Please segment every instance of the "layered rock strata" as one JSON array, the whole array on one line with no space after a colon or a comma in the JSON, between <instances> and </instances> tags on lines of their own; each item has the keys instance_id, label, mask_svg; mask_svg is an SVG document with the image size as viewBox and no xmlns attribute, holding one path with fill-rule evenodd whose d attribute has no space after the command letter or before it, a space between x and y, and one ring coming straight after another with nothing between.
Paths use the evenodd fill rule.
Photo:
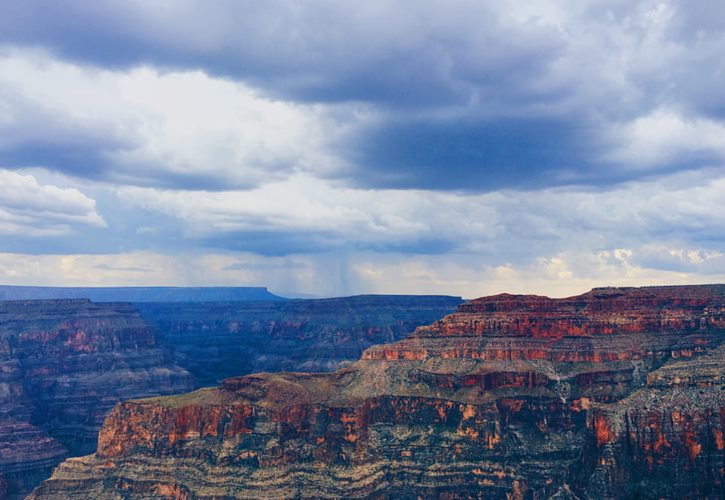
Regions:
<instances>
[{"instance_id":1,"label":"layered rock strata","mask_svg":"<svg viewBox=\"0 0 725 500\"><path fill-rule=\"evenodd\" d=\"M17 493L49 476L50 470L68 454L86 453L95 447L97 432L107 414L118 401L136 397L177 393L193 389L196 383L188 372L173 364L169 353L157 345L154 332L129 304L94 304L87 300L60 300L56 301L20 301L0 302L0 473L4 474L9 494Z\"/></svg>"},{"instance_id":2,"label":"layered rock strata","mask_svg":"<svg viewBox=\"0 0 725 500\"><path fill-rule=\"evenodd\" d=\"M441 317L455 309L462 299L450 297L371 296L283 302L238 302L95 304L86 300L0 301L0 471L8 473L12 493L25 490L49 476L51 468L66 456L88 453L95 448L98 429L111 408L120 400L146 396L185 392L195 387L194 379L180 365L193 371L203 384L215 384L222 378L259 369L278 372L282 367L300 369L331 369L344 362L356 359L372 343L396 340L412 332L415 327ZM154 297L170 293L202 293L201 297L218 297L212 293L237 293L239 289L143 289L93 289L94 293L135 293L134 297ZM43 293L81 293L84 289L41 289ZM139 307L156 328L136 313Z\"/></svg>"},{"instance_id":3,"label":"layered rock strata","mask_svg":"<svg viewBox=\"0 0 725 500\"><path fill-rule=\"evenodd\" d=\"M723 462L725 406L723 375L725 320L725 285L630 289L599 289L571 299L504 295L482 298L460 306L459 311L399 342L367 349L359 362L330 374L264 374L228 379L218 386L184 395L131 401L117 405L102 427L96 454L66 461L30 498L313 498L361 497L370 498L722 498L725 469Z\"/></svg>"},{"instance_id":4,"label":"layered rock strata","mask_svg":"<svg viewBox=\"0 0 725 500\"><path fill-rule=\"evenodd\" d=\"M202 385L215 385L224 378L255 372L300 371L332 371L344 364L358 359L364 350L372 345L400 340L414 331L416 327L428 324L454 311L462 301L459 297L435 296L359 296L329 299L297 300L282 302L191 303L179 304L158 303L136 304L142 316L158 330L159 342L175 352L175 362L192 372Z\"/></svg>"}]
</instances>

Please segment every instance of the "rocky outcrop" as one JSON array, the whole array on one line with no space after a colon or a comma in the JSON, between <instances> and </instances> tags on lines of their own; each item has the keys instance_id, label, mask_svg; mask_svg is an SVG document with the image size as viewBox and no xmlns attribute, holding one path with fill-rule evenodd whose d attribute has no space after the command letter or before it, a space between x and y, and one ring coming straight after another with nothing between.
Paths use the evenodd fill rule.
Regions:
<instances>
[{"instance_id":1,"label":"rocky outcrop","mask_svg":"<svg viewBox=\"0 0 725 500\"><path fill-rule=\"evenodd\" d=\"M95 455L67 460L34 493L32 498L102 498L160 496L166 498L325 498L348 497L387 498L723 498L723 434L725 403L722 369L725 353L721 345L725 331L725 285L631 289L600 289L569 299L505 295L483 298L461 306L459 311L397 343L368 348L358 362L330 374L285 373L250 375L226 380L218 386L184 395L129 401L117 405L104 424Z\"/></svg>"},{"instance_id":2,"label":"rocky outcrop","mask_svg":"<svg viewBox=\"0 0 725 500\"><path fill-rule=\"evenodd\" d=\"M8 481L11 491L32 489L37 483L46 478L52 468L66 456L66 450L60 443L38 427L31 423L34 407L24 388L22 367L12 348L14 343L8 332L8 327L5 323L6 316L2 308L0 315L0 498L4 498L8 491Z\"/></svg>"},{"instance_id":3,"label":"rocky outcrop","mask_svg":"<svg viewBox=\"0 0 725 500\"><path fill-rule=\"evenodd\" d=\"M67 456L67 451L58 441L51 437L43 430L27 421L7 419L0 421L0 472L0 491L4 490L6 494L17 494L29 491L50 475L52 469Z\"/></svg>"},{"instance_id":4,"label":"rocky outcrop","mask_svg":"<svg viewBox=\"0 0 725 500\"><path fill-rule=\"evenodd\" d=\"M255 372L300 371L331 371L359 358L362 352L371 345L396 341L410 334L416 327L428 324L452 312L462 302L461 298L442 296L367 296L328 299L296 300L282 302L190 303L179 304L159 303L136 303L143 318L158 329L159 343L175 352L175 362L192 372L202 385L214 385L224 378Z\"/></svg>"},{"instance_id":5,"label":"rocky outcrop","mask_svg":"<svg viewBox=\"0 0 725 500\"><path fill-rule=\"evenodd\" d=\"M177 393L193 389L195 385L192 375L171 363L170 354L157 345L154 332L129 304L94 304L87 300L60 300L56 301L22 301L0 302L0 473L4 474L11 494L33 486L49 475L51 469L67 455L87 452L95 446L97 433L105 417L118 401L135 397Z\"/></svg>"},{"instance_id":6,"label":"rocky outcrop","mask_svg":"<svg viewBox=\"0 0 725 500\"><path fill-rule=\"evenodd\" d=\"M0 303L0 470L8 475L11 492L23 491L49 476L51 468L68 455L90 453L96 446L97 433L105 417L118 401L140 397L187 392L197 384L185 368L195 372L201 384L216 384L220 379L256 370L277 371L281 369L331 369L358 357L363 349L374 343L396 340L455 309L462 299L450 297L424 297L370 296L320 300L248 302L97 304L84 300L14 301ZM94 293L140 293L143 297L167 293L196 292L185 289L152 289L142 292L126 289L94 289ZM199 289L202 297L213 298L219 289ZM78 289L58 289L65 293L78 293ZM238 289L220 289L234 294ZM57 289L40 289L51 294ZM138 314L139 307L148 321Z\"/></svg>"},{"instance_id":7,"label":"rocky outcrop","mask_svg":"<svg viewBox=\"0 0 725 500\"><path fill-rule=\"evenodd\" d=\"M645 386L616 403L597 405L590 414L587 423L589 438L585 448L582 480L587 482L587 490L593 497L670 498L723 498L725 494L725 445L723 439L725 424L725 346L721 346L708 354L683 361L674 360L649 374Z\"/></svg>"}]
</instances>

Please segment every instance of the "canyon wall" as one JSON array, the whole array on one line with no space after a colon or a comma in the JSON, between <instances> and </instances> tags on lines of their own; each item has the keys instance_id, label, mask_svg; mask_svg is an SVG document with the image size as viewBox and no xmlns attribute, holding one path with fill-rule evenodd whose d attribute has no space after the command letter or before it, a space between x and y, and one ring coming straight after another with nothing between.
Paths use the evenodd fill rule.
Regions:
<instances>
[{"instance_id":1,"label":"canyon wall","mask_svg":"<svg viewBox=\"0 0 725 500\"><path fill-rule=\"evenodd\" d=\"M129 401L118 404L102 426L96 454L67 460L32 494L31 499L149 497L178 498L499 498L504 499L591 498L724 498L725 387L723 377L725 318L725 285L706 286L597 289L570 299L505 295L482 298L460 306L457 312L396 343L368 348L357 362L328 374L281 373L252 375L224 380L219 386L181 395Z\"/></svg>"},{"instance_id":2,"label":"canyon wall","mask_svg":"<svg viewBox=\"0 0 725 500\"><path fill-rule=\"evenodd\" d=\"M452 312L462 299L452 297L364 296L335 299L284 301L226 302L111 303L97 304L81 299L0 302L0 485L14 495L49 477L51 469L67 456L93 452L102 421L118 401L146 396L186 392L200 385L216 384L220 379L260 370L329 370L357 358L371 344L401 339L416 328Z\"/></svg>"},{"instance_id":3,"label":"canyon wall","mask_svg":"<svg viewBox=\"0 0 725 500\"><path fill-rule=\"evenodd\" d=\"M73 300L0 302L0 474L4 475L5 488L12 494L35 484L49 475L51 469L68 454L87 453L95 447L97 434L104 418L117 402L135 397L178 393L196 388L193 377L185 370L173 364L169 353L157 345L154 332L142 319L134 308L127 304L96 304L81 299Z\"/></svg>"},{"instance_id":4,"label":"canyon wall","mask_svg":"<svg viewBox=\"0 0 725 500\"><path fill-rule=\"evenodd\" d=\"M330 371L359 358L364 349L372 345L400 340L414 331L416 327L428 324L452 312L462 301L459 297L437 296L420 296L369 295L340 298L268 302L146 303L136 304L143 318L157 329L160 344L175 352L175 362L195 375L201 385L215 385L224 378L255 372L299 371Z\"/></svg>"}]
</instances>

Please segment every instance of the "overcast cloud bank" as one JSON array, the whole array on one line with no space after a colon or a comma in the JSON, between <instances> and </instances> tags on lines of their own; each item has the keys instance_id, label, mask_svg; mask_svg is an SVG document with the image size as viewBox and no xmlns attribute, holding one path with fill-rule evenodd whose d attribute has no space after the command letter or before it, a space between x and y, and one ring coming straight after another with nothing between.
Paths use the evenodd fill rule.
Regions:
<instances>
[{"instance_id":1,"label":"overcast cloud bank","mask_svg":"<svg viewBox=\"0 0 725 500\"><path fill-rule=\"evenodd\" d=\"M595 285L725 281L725 93L725 7L718 1L534 1L511 4L475 1L396 3L191 1L173 2L58 2L31 0L0 5L0 253L0 281L10 284L137 285L268 285L277 292L331 295L367 292L449 293L470 296L507 290L565 294Z\"/></svg>"}]
</instances>

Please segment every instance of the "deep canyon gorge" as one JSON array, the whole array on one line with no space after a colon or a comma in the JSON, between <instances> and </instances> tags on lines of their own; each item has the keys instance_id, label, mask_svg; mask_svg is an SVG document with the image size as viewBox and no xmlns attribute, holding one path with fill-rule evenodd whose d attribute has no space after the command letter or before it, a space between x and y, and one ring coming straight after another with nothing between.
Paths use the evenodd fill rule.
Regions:
<instances>
[{"instance_id":1,"label":"deep canyon gorge","mask_svg":"<svg viewBox=\"0 0 725 500\"><path fill-rule=\"evenodd\" d=\"M230 377L211 387L184 394L119 402L102 425L95 454L65 460L30 498L340 498L485 498L520 499L563 498L723 498L725 473L725 379L723 375L725 319L725 285L632 288L600 288L568 299L503 294L465 302L453 313L395 342L367 347L358 360L329 373L279 372Z\"/></svg>"},{"instance_id":2,"label":"deep canyon gorge","mask_svg":"<svg viewBox=\"0 0 725 500\"><path fill-rule=\"evenodd\" d=\"M414 330L453 311L462 300L452 297L365 296L323 300L275 300L233 302L95 303L85 299L26 300L0 301L0 496L20 497L50 475L52 468L67 457L91 453L96 447L98 432L105 417L119 401L146 396L177 394L215 383L224 378L260 370L329 370L358 358L363 350L375 343L399 340ZM205 299L240 295L205 291L192 297ZM134 291L131 299L150 293ZM158 299L158 290L149 295Z\"/></svg>"}]
</instances>

